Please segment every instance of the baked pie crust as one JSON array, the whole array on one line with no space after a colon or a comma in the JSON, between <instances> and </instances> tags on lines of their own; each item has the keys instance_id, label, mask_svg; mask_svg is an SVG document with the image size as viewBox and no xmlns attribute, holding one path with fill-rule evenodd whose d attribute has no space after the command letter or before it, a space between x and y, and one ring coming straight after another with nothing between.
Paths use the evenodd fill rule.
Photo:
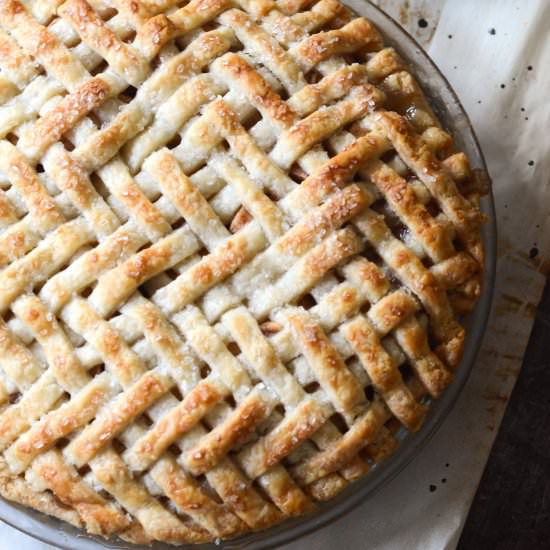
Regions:
<instances>
[{"instance_id":1,"label":"baked pie crust","mask_svg":"<svg viewBox=\"0 0 550 550\"><path fill-rule=\"evenodd\" d=\"M480 200L486 186L440 125L419 86L394 49L385 47L378 30L336 0L0 0L0 403L0 491L3 496L97 534L137 542L194 543L231 537L310 512L397 449L399 429L418 430L432 399L442 395L460 361L465 335L460 317L472 309L480 293L483 261Z\"/></svg>"}]
</instances>

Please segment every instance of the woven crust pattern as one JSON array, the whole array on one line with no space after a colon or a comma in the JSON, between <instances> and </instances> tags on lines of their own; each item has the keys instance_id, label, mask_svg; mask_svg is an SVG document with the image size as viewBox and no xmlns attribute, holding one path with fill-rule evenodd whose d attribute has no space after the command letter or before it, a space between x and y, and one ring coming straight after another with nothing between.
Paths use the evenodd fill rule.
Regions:
<instances>
[{"instance_id":1,"label":"woven crust pattern","mask_svg":"<svg viewBox=\"0 0 550 550\"><path fill-rule=\"evenodd\" d=\"M483 256L479 202L485 186L436 119L419 86L394 49L385 47L377 29L335 0L66 0L0 0L0 493L98 535L137 542L197 543L257 530L312 511L318 501L329 499L398 448L397 430L420 428L431 398L440 397L460 361L465 335L459 317L472 309L480 293Z\"/></svg>"}]
</instances>

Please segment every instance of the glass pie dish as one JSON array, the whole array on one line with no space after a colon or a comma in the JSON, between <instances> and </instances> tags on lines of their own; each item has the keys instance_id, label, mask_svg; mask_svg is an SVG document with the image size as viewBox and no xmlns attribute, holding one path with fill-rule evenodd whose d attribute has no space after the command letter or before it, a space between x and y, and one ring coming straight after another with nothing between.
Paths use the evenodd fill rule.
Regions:
<instances>
[{"instance_id":1,"label":"glass pie dish","mask_svg":"<svg viewBox=\"0 0 550 550\"><path fill-rule=\"evenodd\" d=\"M492 198L490 194L482 200L482 208L489 220L483 231L483 239L486 251L484 284L483 293L475 309L465 320L467 336L463 359L451 385L437 402L432 403L426 421L419 432L411 434L402 429L396 436L400 441L400 447L390 458L375 467L370 475L352 484L337 497L319 507L314 515L288 521L276 527L223 542L196 546L192 548L271 548L296 539L333 521L372 495L409 463L440 425L451 409L466 381L473 365L482 339L490 308L494 278L495 252L495 217ZM474 169L486 171L483 156L470 123L459 101L448 83L418 44L396 23L377 8L362 0L350 0L345 2L359 14L368 17L384 36L386 44L394 47L399 52L418 79L444 127L454 136L456 147L467 154ZM37 539L62 548L79 548L84 550L102 548L135 548L133 544L108 541L90 536L70 526L36 512L5 501L0 501L0 518L5 522ZM151 548L160 549L174 548L166 544L156 543Z\"/></svg>"}]
</instances>

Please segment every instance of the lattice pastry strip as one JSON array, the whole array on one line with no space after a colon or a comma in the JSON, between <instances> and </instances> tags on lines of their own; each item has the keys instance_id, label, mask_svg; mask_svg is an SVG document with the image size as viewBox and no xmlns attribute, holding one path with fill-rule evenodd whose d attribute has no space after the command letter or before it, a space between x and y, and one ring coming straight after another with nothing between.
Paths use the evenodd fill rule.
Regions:
<instances>
[{"instance_id":1,"label":"lattice pastry strip","mask_svg":"<svg viewBox=\"0 0 550 550\"><path fill-rule=\"evenodd\" d=\"M417 82L393 48L384 48L381 36L366 18L358 18L337 0L217 1L53 0L49 2L0 0L0 313L0 493L95 533L134 541L202 542L264 528L308 511L372 469L398 446L397 425L417 431L427 410L426 393L436 399L449 383L460 359L465 335L459 315L472 308L480 291L482 258L479 203L483 190L463 154L454 150Z\"/></svg>"}]
</instances>

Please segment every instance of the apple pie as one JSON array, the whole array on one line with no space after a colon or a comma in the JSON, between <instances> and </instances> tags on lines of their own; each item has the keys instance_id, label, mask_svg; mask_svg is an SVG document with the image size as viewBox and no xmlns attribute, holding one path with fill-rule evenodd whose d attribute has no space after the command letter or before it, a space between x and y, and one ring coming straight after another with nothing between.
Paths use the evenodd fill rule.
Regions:
<instances>
[{"instance_id":1,"label":"apple pie","mask_svg":"<svg viewBox=\"0 0 550 550\"><path fill-rule=\"evenodd\" d=\"M463 320L480 296L484 259L480 200L489 185L441 126L414 76L369 20L333 0L0 0L0 492L3 497L56 517L93 534L136 542L196 543L234 537L307 514L373 468L398 448L399 433L419 430L430 404L446 390L461 359L465 337Z\"/></svg>"}]
</instances>

